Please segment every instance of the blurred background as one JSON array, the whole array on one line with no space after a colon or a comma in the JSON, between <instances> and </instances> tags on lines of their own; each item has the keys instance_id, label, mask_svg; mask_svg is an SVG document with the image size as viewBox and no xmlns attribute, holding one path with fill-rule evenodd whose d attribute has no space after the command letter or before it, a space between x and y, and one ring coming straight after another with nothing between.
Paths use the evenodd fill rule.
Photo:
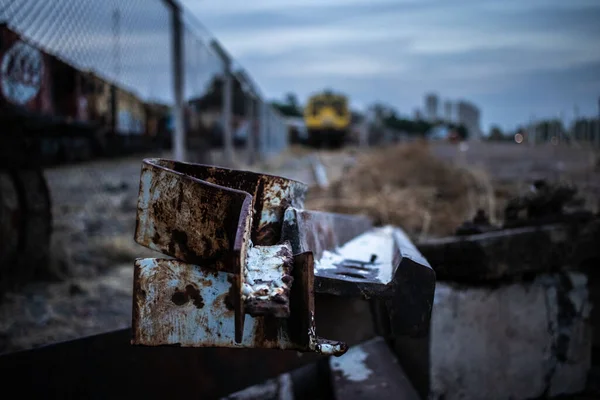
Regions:
<instances>
[{"instance_id":1,"label":"blurred background","mask_svg":"<svg viewBox=\"0 0 600 400\"><path fill-rule=\"evenodd\" d=\"M0 352L20 350L130 326L131 317L132 260L154 253L132 242L142 158L161 157L276 174L304 181L311 186L306 208L371 215L378 224L393 223L403 228L415 242L453 235L457 227L483 209L493 222L501 221L507 201L540 180L576 185L588 210L598 213L600 202L600 2L593 0L470 1L346 0L239 1L153 0L0 0L0 207L0 258L7 267L1 271Z\"/></svg>"}]
</instances>

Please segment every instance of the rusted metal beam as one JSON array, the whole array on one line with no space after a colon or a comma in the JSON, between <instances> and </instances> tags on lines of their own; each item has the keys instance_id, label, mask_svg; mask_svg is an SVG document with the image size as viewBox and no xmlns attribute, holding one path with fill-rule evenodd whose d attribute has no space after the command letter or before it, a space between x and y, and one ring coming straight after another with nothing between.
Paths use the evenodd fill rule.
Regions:
<instances>
[{"instance_id":1,"label":"rusted metal beam","mask_svg":"<svg viewBox=\"0 0 600 400\"><path fill-rule=\"evenodd\" d=\"M302 207L308 186L299 182L274 176L161 159L145 159L142 165L135 237L137 243L190 264L199 264L203 267L231 273L233 290L231 299L235 313L236 342L242 341L245 310L242 291L244 284L244 268L247 263L246 256L252 244L265 246L274 245L279 241L283 214L286 207L291 205Z\"/></svg>"},{"instance_id":2,"label":"rusted metal beam","mask_svg":"<svg viewBox=\"0 0 600 400\"><path fill-rule=\"evenodd\" d=\"M197 347L215 346L280 348L339 355L346 351L347 344L318 338L315 324L314 293L381 298L385 302L394 334L417 334L427 330L435 283L435 273L400 229L392 227L374 228L367 217L307 211L302 209L307 187L302 183L280 177L158 159L148 159L143 162L135 240L139 243L177 259L142 259L136 261L134 282L133 343L139 345L175 345Z\"/></svg>"},{"instance_id":3,"label":"rusted metal beam","mask_svg":"<svg viewBox=\"0 0 600 400\"><path fill-rule=\"evenodd\" d=\"M272 348L316 352L326 354L339 354L346 351L345 344L317 338L314 323L314 301L312 287L312 256L308 253L298 255L294 266L295 294L290 300L290 308L294 311L289 318L276 318L272 316L254 317L245 314L244 329L242 339L239 343L234 336L235 317L232 299L234 293L233 274L212 270L170 259L140 259L136 261L133 318L133 344L149 346L166 345L176 345L184 347L205 347Z\"/></svg>"},{"instance_id":4,"label":"rusted metal beam","mask_svg":"<svg viewBox=\"0 0 600 400\"><path fill-rule=\"evenodd\" d=\"M588 261L600 259L600 247L596 245L600 239L600 219L592 221L552 224L499 230L465 236L454 236L428 240L418 243L419 249L435 268L438 278L442 280L470 283L490 281L520 276L527 274L553 271L566 267L577 268Z\"/></svg>"},{"instance_id":5,"label":"rusted metal beam","mask_svg":"<svg viewBox=\"0 0 600 400\"><path fill-rule=\"evenodd\" d=\"M282 229L282 239L290 241L294 253L309 251L313 252L315 260L319 260L323 255L324 251L334 249L343 245L355 237L373 228L372 220L366 216L354 215L348 215L300 209L296 207L290 207L285 211Z\"/></svg>"},{"instance_id":6,"label":"rusted metal beam","mask_svg":"<svg viewBox=\"0 0 600 400\"><path fill-rule=\"evenodd\" d=\"M282 239L291 241L294 252L312 251L316 259L315 282L315 292L344 296L378 297L385 301L394 335L410 335L417 336L426 334L428 330L436 279L435 272L401 229L391 226L372 228L371 221L367 218L289 208L286 212Z\"/></svg>"},{"instance_id":7,"label":"rusted metal beam","mask_svg":"<svg viewBox=\"0 0 600 400\"><path fill-rule=\"evenodd\" d=\"M278 351L260 349L151 347L130 346L132 332L129 328L30 350L0 355L0 370L4 391L16 393L25 398L100 399L142 398L147 399L188 398L217 399L244 388L312 363L325 357L314 353L299 354L294 351Z\"/></svg>"}]
</instances>

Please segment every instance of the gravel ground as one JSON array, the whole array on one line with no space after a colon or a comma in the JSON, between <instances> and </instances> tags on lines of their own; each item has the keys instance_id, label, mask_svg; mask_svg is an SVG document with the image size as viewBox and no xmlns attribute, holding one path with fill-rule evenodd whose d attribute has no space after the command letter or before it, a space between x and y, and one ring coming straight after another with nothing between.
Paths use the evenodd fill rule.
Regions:
<instances>
[{"instance_id":1,"label":"gravel ground","mask_svg":"<svg viewBox=\"0 0 600 400\"><path fill-rule=\"evenodd\" d=\"M131 318L132 267L135 257L153 256L157 254L134 243L133 235L141 156L123 159L96 162L50 169L46 173L53 200L54 229L53 240L54 260L50 267L57 281L29 284L17 293L7 294L0 304L0 353L21 350L129 326ZM455 162L463 162L486 169L494 178L496 183L523 181L524 177L536 175L551 177L558 173L571 175L590 187L600 183L598 168L593 172L589 172L592 159L589 152L567 150L558 155L556 149L541 147L533 150L518 146L472 144L466 153L460 152L457 146L441 144L433 147L437 156ZM310 183L314 180L308 151L295 149L287 154L256 166L253 170L276 174ZM337 179L352 159L351 152L320 152L320 158L327 168L329 180ZM213 153L211 162L218 165L219 155ZM247 169L242 162L235 167ZM595 199L600 198L600 193L594 192Z\"/></svg>"}]
</instances>

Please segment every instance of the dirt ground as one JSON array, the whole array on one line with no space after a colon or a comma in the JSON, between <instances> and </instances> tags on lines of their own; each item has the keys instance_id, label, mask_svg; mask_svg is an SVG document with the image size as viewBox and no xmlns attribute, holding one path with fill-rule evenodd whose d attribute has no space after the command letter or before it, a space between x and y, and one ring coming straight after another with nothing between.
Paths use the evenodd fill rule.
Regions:
<instances>
[{"instance_id":1,"label":"dirt ground","mask_svg":"<svg viewBox=\"0 0 600 400\"><path fill-rule=\"evenodd\" d=\"M131 318L132 266L134 258L158 254L133 243L133 235L141 156L117 160L96 162L50 169L46 173L52 195L54 222L52 271L56 281L31 283L18 292L5 295L0 304L0 353L26 349L129 326ZM597 155L586 149L569 149L541 146L534 148L509 144L472 143L465 152L456 145L440 143L431 145L422 161L409 163L410 152L396 158L393 164L380 163L375 169L386 169L403 187L404 192L396 197L404 201L413 187L425 187L449 194L437 186L435 178L446 169L460 168L473 171L477 193L483 194L478 204L489 207L489 192L494 200L504 198L524 188L536 177L570 180L581 185L591 207L597 207L600 196L600 172ZM294 148L285 154L251 168L256 171L277 174L313 184L315 180L313 169L315 155L304 149ZM360 179L352 173L352 167L361 163L361 152L355 150L318 152L319 158L326 169L329 186L343 188L353 183L350 179ZM473 205L459 209L462 214L452 216L448 223L454 225L473 209ZM312 190L309 206L323 200L323 191ZM445 212L457 205L452 203L457 197L456 188L446 199ZM423 217L410 224L418 234L423 231ZM435 212L431 211L429 226L436 226ZM429 170L426 185L420 173ZM239 161L236 168L251 169ZM404 164L403 179L396 176ZM433 169L428 163L439 163L444 162ZM211 159L218 166L218 154ZM377 149L370 152L377 158ZM343 176L343 183L335 183ZM497 201L491 207L499 208Z\"/></svg>"}]
</instances>

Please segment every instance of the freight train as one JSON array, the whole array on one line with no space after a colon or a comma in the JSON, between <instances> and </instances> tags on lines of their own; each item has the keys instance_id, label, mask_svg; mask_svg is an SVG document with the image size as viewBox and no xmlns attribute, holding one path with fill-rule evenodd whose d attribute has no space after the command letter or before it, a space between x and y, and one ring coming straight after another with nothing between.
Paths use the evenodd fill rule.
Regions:
<instances>
[{"instance_id":1,"label":"freight train","mask_svg":"<svg viewBox=\"0 0 600 400\"><path fill-rule=\"evenodd\" d=\"M171 109L166 105L142 101L135 93L111 82L93 71L80 69L37 46L13 30L5 23L0 23L0 292L26 281L48 263L52 217L49 192L43 171L46 166L120 155L169 147L172 128ZM189 107L186 111L188 125L192 119Z\"/></svg>"},{"instance_id":2,"label":"freight train","mask_svg":"<svg viewBox=\"0 0 600 400\"><path fill-rule=\"evenodd\" d=\"M320 147L324 145L335 148L343 145L349 134L352 119L347 97L340 94L335 94L330 91L325 91L310 96L304 111L304 119L307 130L309 147Z\"/></svg>"},{"instance_id":3,"label":"freight train","mask_svg":"<svg viewBox=\"0 0 600 400\"><path fill-rule=\"evenodd\" d=\"M89 159L100 156L116 155L151 147L164 135L169 109L166 105L145 103L134 93L107 80L92 71L84 71L37 47L12 30L5 24L0 24L0 57L1 61L0 80L0 122L4 128L0 140L3 158L22 158L18 150L24 140L29 142L27 155L33 155L46 165Z\"/></svg>"}]
</instances>

